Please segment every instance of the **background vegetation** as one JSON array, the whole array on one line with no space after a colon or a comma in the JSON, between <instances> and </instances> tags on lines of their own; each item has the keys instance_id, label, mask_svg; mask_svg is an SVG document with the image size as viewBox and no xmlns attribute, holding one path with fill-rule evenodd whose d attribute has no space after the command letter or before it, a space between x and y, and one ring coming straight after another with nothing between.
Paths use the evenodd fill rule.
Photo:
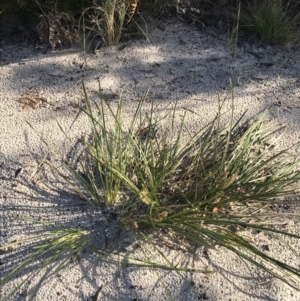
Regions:
<instances>
[{"instance_id":1,"label":"background vegetation","mask_svg":"<svg viewBox=\"0 0 300 301\"><path fill-rule=\"evenodd\" d=\"M174 0L74 0L13 0L11 1L2 1L0 5L2 24L12 22L21 24L27 28L35 28L40 21L40 16L47 14L51 11L55 11L59 13L64 13L72 17L77 27L83 26L82 22L86 22L87 28L98 31L107 45L117 43L124 28L128 27L131 21L147 16L161 17L167 13L179 16L185 15L184 19L193 24L197 23L203 26L220 24L224 27L228 27L229 31L240 36L251 33L258 42L273 42L281 44L289 43L297 45L299 40L300 8L299 1L295 0ZM117 35L108 22L118 24Z\"/></svg>"}]
</instances>

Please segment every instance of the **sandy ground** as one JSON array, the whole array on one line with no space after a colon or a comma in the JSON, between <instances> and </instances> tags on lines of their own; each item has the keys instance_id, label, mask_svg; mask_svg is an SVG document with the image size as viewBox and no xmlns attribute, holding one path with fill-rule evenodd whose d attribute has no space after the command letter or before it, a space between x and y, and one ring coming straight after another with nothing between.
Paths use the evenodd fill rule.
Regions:
<instances>
[{"instance_id":1,"label":"sandy ground","mask_svg":"<svg viewBox=\"0 0 300 301\"><path fill-rule=\"evenodd\" d=\"M66 189L64 185L46 170L33 174L47 151L37 133L43 134L63 151L68 149L64 137L57 124L57 120L71 137L79 137L89 130L89 123L78 107L83 98L81 83L83 79L92 97L96 97L99 77L104 94L111 97L112 107L117 104L119 94L123 92L125 116L131 116L143 91L150 87L150 98L154 99L158 114L166 112L178 101L178 110L188 110L187 121L190 127L196 129L210 121L216 113L218 104L218 94L224 102L224 118L227 118L231 103L229 79L231 78L234 86L236 118L247 109L246 118L252 118L268 107L270 119L277 124L286 126L286 134L280 145L281 149L299 141L300 110L299 51L285 48L255 45L244 42L233 52L228 49L228 35L209 29L201 31L172 19L163 22L164 30L158 29L159 21L153 21L149 26L148 39L137 40L120 50L120 45L102 49L96 55L89 53L84 56L79 45L69 50L58 50L44 54L24 45L2 42L0 70L0 244L46 229L41 226L23 222L12 217L21 216L36 218L70 227L76 227L101 223L106 217L95 211ZM250 266L246 266L241 260L224 250L209 251L209 256L200 255L196 267L217 271L211 275L187 274L188 283L184 282L176 273L142 268L121 267L106 263L94 255L86 254L82 259L46 281L39 291L35 300L168 300L169 296L164 286L168 287L170 296L175 300L247 301L254 300L278 300L300 301L300 293L277 280ZM299 260L280 243L275 243L262 234L248 233L249 237L258 247L263 248L268 244L268 254L299 268ZM296 213L294 218L283 218L284 230L300 234L297 195L279 209L284 213ZM21 253L15 258L7 252L0 255L0 276L3 277L12 266L26 254ZM33 266L0 289L0 300L36 266ZM25 300L33 285L34 281L21 288L14 300ZM295 249L299 249L299 241L288 241ZM24 104L28 96L35 97L30 105ZM169 255L174 260L178 254L172 251ZM16 173L21 167L23 171L16 177ZM31 128L29 122L36 130Z\"/></svg>"}]
</instances>

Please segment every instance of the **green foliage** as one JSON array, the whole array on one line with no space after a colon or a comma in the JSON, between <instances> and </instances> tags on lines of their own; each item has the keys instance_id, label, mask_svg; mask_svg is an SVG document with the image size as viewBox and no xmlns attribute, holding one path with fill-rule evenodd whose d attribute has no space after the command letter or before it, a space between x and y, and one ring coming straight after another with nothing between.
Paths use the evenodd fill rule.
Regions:
<instances>
[{"instance_id":1,"label":"green foliage","mask_svg":"<svg viewBox=\"0 0 300 301\"><path fill-rule=\"evenodd\" d=\"M122 191L124 201L120 198L122 210L118 214L124 227L139 238L142 234L147 241L147 233L162 229L167 234L174 233L183 241L191 245L212 248L218 245L228 249L292 286L298 287L293 277L300 276L300 271L267 255L245 240L237 231L244 229L253 229L269 233L277 233L291 237L300 238L299 236L284 232L270 226L271 220L269 212L264 213L267 205L279 202L278 198L294 193L291 185L299 180L300 174L296 169L300 162L298 157L288 155L288 150L275 152L276 139L271 139L276 129L266 125L266 119L264 115L248 124L239 125L243 116L237 122L233 122L233 108L230 125L221 126L221 105L214 120L203 129L194 134L190 133L182 117L180 124L176 122L176 104L169 119L165 116L158 120L153 106L145 116L140 115L144 97L140 102L128 129L124 127L121 116L122 101L115 114L102 97L96 115L93 114L89 104L86 112L92 123L92 139L83 145L87 152L80 158L82 169L78 173L74 167L71 174L76 174L72 187L85 187L84 197L96 206L102 203L109 205L117 201L118 192ZM109 116L114 125L110 130L103 116ZM87 171L83 166L94 166L96 172ZM169 120L164 125L163 120ZM282 272L287 274L282 278ZM94 116L101 116L100 120Z\"/></svg>"},{"instance_id":2,"label":"green foliage","mask_svg":"<svg viewBox=\"0 0 300 301\"><path fill-rule=\"evenodd\" d=\"M299 4L294 1L270 0L266 0L262 1L246 1L246 5L242 6L241 15L241 21L242 29L256 33L257 33L261 41L275 42L280 44L291 43L296 44L299 40L299 23L300 19Z\"/></svg>"}]
</instances>

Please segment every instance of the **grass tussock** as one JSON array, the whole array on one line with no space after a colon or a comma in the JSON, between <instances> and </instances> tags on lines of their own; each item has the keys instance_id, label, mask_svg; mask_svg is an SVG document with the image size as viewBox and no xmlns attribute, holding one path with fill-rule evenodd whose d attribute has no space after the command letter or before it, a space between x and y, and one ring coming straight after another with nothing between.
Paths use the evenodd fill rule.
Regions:
<instances>
[{"instance_id":1,"label":"grass tussock","mask_svg":"<svg viewBox=\"0 0 300 301\"><path fill-rule=\"evenodd\" d=\"M146 118L146 123L141 123L141 111L144 97L137 108L129 127L124 129L122 119L122 100L116 112L112 111L109 105L102 98L98 107L98 115L93 115L90 104L86 112L92 123L93 132L91 141L85 144L86 154L89 162L93 162L93 171L81 170L85 175L82 185L86 187L92 186L105 193L101 196L103 204L110 205L117 201L119 192L129 195L125 202L121 197L122 209L119 214L120 220L124 227L134 233L141 233L145 235L153 230L161 229L167 233L175 233L192 245L213 248L217 245L227 248L247 260L293 286L298 286L292 280L295 275L299 276L299 270L270 257L249 243L233 229L253 229L266 232L277 233L293 237L300 237L270 227L267 213L263 213L266 207L283 196L294 193L290 186L299 180L299 158L287 154L288 150L276 151L275 129L267 125L264 115L251 123L240 125L242 117L234 123L233 108L230 124L224 127L220 123L221 106L213 121L197 133L190 133L183 116L178 126L175 106L169 120L167 128L162 125L162 120L158 120L152 107ZM96 205L102 201L94 188L85 192L88 200ZM99 120L96 116L105 116L108 112L114 123L113 130L109 129L104 118ZM114 187L113 199L107 192ZM282 277L282 271L291 276ZM90 103L86 92L87 103Z\"/></svg>"},{"instance_id":2,"label":"grass tussock","mask_svg":"<svg viewBox=\"0 0 300 301\"><path fill-rule=\"evenodd\" d=\"M265 0L263 1L245 1L245 5L242 5L241 16L241 26L243 30L257 34L261 41L266 42L273 42L279 44L297 44L299 41L299 25L300 20L299 3L296 1L274 0Z\"/></svg>"},{"instance_id":3,"label":"grass tussock","mask_svg":"<svg viewBox=\"0 0 300 301\"><path fill-rule=\"evenodd\" d=\"M103 39L104 43L108 46L117 44L120 40L127 11L128 11L129 6L126 1L122 0L107 0L105 1L101 1L101 4L94 3L92 7L90 7L83 12L84 16L84 20L86 20L88 24L83 24L84 28L91 32L96 32Z\"/></svg>"}]
</instances>

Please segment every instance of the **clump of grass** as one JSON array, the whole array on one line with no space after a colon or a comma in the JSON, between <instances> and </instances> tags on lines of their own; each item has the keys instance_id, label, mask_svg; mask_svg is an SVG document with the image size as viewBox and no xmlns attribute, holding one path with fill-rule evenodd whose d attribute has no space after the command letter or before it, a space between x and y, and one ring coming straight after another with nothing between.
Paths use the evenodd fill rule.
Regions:
<instances>
[{"instance_id":1,"label":"clump of grass","mask_svg":"<svg viewBox=\"0 0 300 301\"><path fill-rule=\"evenodd\" d=\"M297 10L298 3L294 1L270 0L266 0L262 1L246 1L246 4L242 6L241 17L241 23L243 30L256 33L262 41L271 42L282 44L290 43L294 44L299 41L299 28L300 14L298 8Z\"/></svg>"},{"instance_id":2,"label":"clump of grass","mask_svg":"<svg viewBox=\"0 0 300 301\"><path fill-rule=\"evenodd\" d=\"M86 100L86 113L91 123L91 134L80 145L68 138L75 157L75 163L63 159L62 164L69 173L48 163L57 174L63 177L78 193L95 207L108 206L114 211L120 228L130 232L133 238L139 241L144 258L112 251L112 256L108 256L108 250L91 246L101 257L112 262L160 268L168 268L177 272L194 270L190 268L172 264L170 259L158 245L157 239L167 248L170 243L184 245L190 250L196 251L198 247L213 248L220 246L233 252L245 261L247 261L293 287L299 290L300 270L266 254L244 238L243 234L244 230L261 231L281 241L283 236L300 239L298 235L280 230L273 224L275 215L268 210L271 205L282 202L282 197L295 193L293 185L300 180L299 157L289 154L289 150L277 151L275 132L279 130L268 125L266 115L262 115L250 122L242 123L244 114L235 122L233 105L229 124L223 126L221 120L221 102L214 120L196 133L191 133L186 124L184 114L178 123L176 103L171 114L157 118L153 102L149 112L145 114L142 109L146 94L142 97L129 124L122 119L122 99L115 110L103 99L99 86L99 101L91 102L83 85ZM165 259L165 265L149 259L147 246L154 248ZM51 242L40 248L47 248L51 259ZM59 249L56 254L64 254L65 249ZM27 265L26 261L16 272ZM12 278L10 274L2 283ZM162 237L161 232L168 242L168 246ZM82 243L83 235L76 242Z\"/></svg>"},{"instance_id":3,"label":"clump of grass","mask_svg":"<svg viewBox=\"0 0 300 301\"><path fill-rule=\"evenodd\" d=\"M274 203L277 198L293 193L289 186L299 180L300 174L296 169L299 165L299 158L288 155L288 150L275 152L275 141L269 140L275 130L266 125L264 116L248 124L240 125L243 115L237 122L233 122L233 108L230 125L221 127L220 116L221 106L215 120L196 134L190 134L185 124L184 117L176 126L176 105L173 111L169 128L164 128L159 120L155 117L154 108L150 110L146 127L136 123L141 107L141 101L128 132L122 128L120 109L111 116L117 126L117 133L125 133L122 138L110 131L106 133L113 144L117 141L123 157L117 157L117 161L122 159L126 161L125 169L110 163L94 155L90 160L97 164L102 163L120 183L122 190L130 196L120 213L120 220L127 229L136 233L147 233L152 230L162 229L168 233L176 233L184 240L196 246L214 247L218 245L228 249L296 288L298 283L292 282L294 275L300 276L299 270L270 257L257 249L236 232L232 230L232 226L236 229L252 229L295 237L299 236L277 230L269 226L268 214L263 215L262 208ZM282 277L281 271L290 273L291 277ZM89 116L94 123L95 119L89 110ZM102 130L107 131L107 126L101 125ZM91 140L98 140L96 136ZM103 199L105 203L111 201ZM266 219L265 224L261 219Z\"/></svg>"},{"instance_id":4,"label":"clump of grass","mask_svg":"<svg viewBox=\"0 0 300 301\"><path fill-rule=\"evenodd\" d=\"M85 21L90 23L90 26L84 23L84 27L91 32L96 32L103 40L106 46L114 45L118 43L121 37L122 32L126 15L128 8L128 6L125 0L102 0L100 4L94 3L94 5L83 12Z\"/></svg>"},{"instance_id":5,"label":"clump of grass","mask_svg":"<svg viewBox=\"0 0 300 301\"><path fill-rule=\"evenodd\" d=\"M277 202L280 197L294 193L290 186L299 180L299 158L288 154L288 150L275 152L275 139L271 139L276 130L266 125L266 118L262 116L251 123L240 125L243 115L234 123L233 108L230 124L224 127L220 125L221 105L214 120L197 134L191 134L186 126L184 116L178 126L176 122L176 104L167 127L155 115L153 106L147 116L147 124L142 124L141 109L144 97L140 102L128 129L123 126L121 115L122 101L115 114L106 101L101 98L97 116L105 116L104 106L114 123L114 129L109 129L103 117L97 119L88 104L87 113L92 123L93 132L91 141L85 144L86 156L81 158L82 162L92 162L96 169L94 174L85 170L85 177L76 176L84 187L88 188L84 194L96 207L99 203L110 205L115 202L120 191L128 196L124 202L121 198L122 209L118 214L124 227L136 235L146 235L161 228L166 233L176 233L181 239L194 246L203 246L213 248L218 245L228 249L292 286L297 287L297 283L293 282L293 276L300 276L299 270L266 255L239 235L238 231L246 228L299 238L299 236L270 227L268 213L263 213L267 206ZM107 193L110 188L114 197ZM281 275L282 271L291 277ZM96 196L98 191L105 192ZM98 189L89 189L90 185ZM74 188L79 186L74 182ZM102 175L97 179L96 174ZM86 92L87 104L89 100Z\"/></svg>"}]
</instances>

